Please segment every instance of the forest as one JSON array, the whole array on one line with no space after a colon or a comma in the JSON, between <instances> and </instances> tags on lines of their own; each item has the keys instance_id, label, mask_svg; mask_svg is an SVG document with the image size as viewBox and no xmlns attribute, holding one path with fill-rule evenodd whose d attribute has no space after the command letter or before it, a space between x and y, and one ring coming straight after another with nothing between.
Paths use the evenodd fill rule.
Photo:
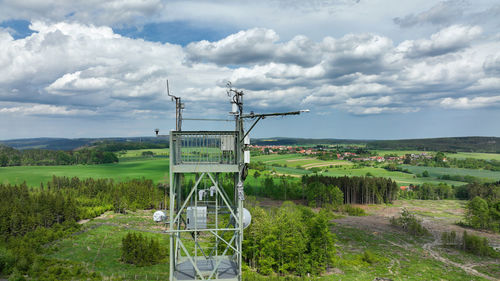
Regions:
<instances>
[{"instance_id":1,"label":"forest","mask_svg":"<svg viewBox=\"0 0 500 281\"><path fill-rule=\"evenodd\" d=\"M41 166L62 165L93 164L101 164L118 162L117 156L112 152L95 149L86 148L74 151L67 151L57 150L57 151L41 149L36 149L18 150L4 145L0 145L0 167L13 166Z\"/></svg>"},{"instance_id":2,"label":"forest","mask_svg":"<svg viewBox=\"0 0 500 281\"><path fill-rule=\"evenodd\" d=\"M275 211L265 210L255 205L250 210L253 222L245 231L245 239L243 243L243 256L248 265L257 269L259 273L266 275L273 273L284 275L289 274L303 276L309 274L318 275L324 272L335 260L336 249L335 244L335 236L330 231L329 214L325 209L317 213L304 206L298 206L288 201Z\"/></svg>"},{"instance_id":3,"label":"forest","mask_svg":"<svg viewBox=\"0 0 500 281\"><path fill-rule=\"evenodd\" d=\"M309 176L305 174L302 178L302 182L305 186L306 190L314 183L321 183L330 188L336 186L342 191L345 204L373 204L390 203L397 198L399 188L395 181L391 180L390 178L374 177L349 177L345 176L341 177L331 177L314 174ZM314 196L319 197L329 197L330 195L326 193L321 193ZM312 190L313 194L318 192L316 190ZM323 189L327 192L330 189Z\"/></svg>"},{"instance_id":4,"label":"forest","mask_svg":"<svg viewBox=\"0 0 500 281\"><path fill-rule=\"evenodd\" d=\"M51 263L41 256L44 250L44 245L78 230L81 226L75 222L85 218L93 218L109 210L120 212L137 209L148 209L160 206L164 198L164 192L150 180L140 179L117 183L110 180L98 179L89 179L81 180L77 178L55 177L50 181L36 189L29 189L25 184L17 185L0 184L0 244L0 274L9 274L17 272L35 277L43 273L44 269L40 267L40 263ZM83 274L87 278L94 276Z\"/></svg>"},{"instance_id":5,"label":"forest","mask_svg":"<svg viewBox=\"0 0 500 281\"><path fill-rule=\"evenodd\" d=\"M447 138L439 138L417 139L386 140L367 141L367 148L372 149L383 149L406 150L439 151L450 152L456 152L460 151L465 152L483 152L500 153L500 138L494 137L451 137Z\"/></svg>"},{"instance_id":6,"label":"forest","mask_svg":"<svg viewBox=\"0 0 500 281\"><path fill-rule=\"evenodd\" d=\"M425 183L421 185L410 185L408 189L399 191L399 198L406 199L432 200L452 199L456 198L456 192L459 192L460 188L459 187L455 188L444 183L435 184Z\"/></svg>"},{"instance_id":7,"label":"forest","mask_svg":"<svg viewBox=\"0 0 500 281\"><path fill-rule=\"evenodd\" d=\"M165 140L163 143L143 142L125 142L107 141L103 141L96 144L96 148L103 151L110 152L115 152L127 150L152 149L168 148L169 144Z\"/></svg>"}]
</instances>

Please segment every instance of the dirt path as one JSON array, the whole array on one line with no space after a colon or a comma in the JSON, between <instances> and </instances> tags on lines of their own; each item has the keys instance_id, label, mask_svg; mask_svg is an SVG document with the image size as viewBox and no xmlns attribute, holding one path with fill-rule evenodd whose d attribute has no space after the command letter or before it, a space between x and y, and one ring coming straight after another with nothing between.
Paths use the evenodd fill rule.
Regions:
<instances>
[{"instance_id":1,"label":"dirt path","mask_svg":"<svg viewBox=\"0 0 500 281\"><path fill-rule=\"evenodd\" d=\"M432 242L427 243L423 245L423 249L424 249L428 252L431 257L444 263L448 265L456 267L461 269L468 273L468 274L484 278L490 280L500 280L489 276L479 272L473 268L477 264L462 264L455 262L452 261L442 256L437 252L432 249L435 246L439 245L439 241L435 236Z\"/></svg>"}]
</instances>

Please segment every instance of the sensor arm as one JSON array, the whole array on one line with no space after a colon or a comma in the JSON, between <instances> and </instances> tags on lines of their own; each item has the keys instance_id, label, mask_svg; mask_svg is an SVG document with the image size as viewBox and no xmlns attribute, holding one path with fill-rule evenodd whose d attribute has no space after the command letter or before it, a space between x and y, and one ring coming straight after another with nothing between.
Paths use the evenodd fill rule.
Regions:
<instances>
[{"instance_id":1,"label":"sensor arm","mask_svg":"<svg viewBox=\"0 0 500 281\"><path fill-rule=\"evenodd\" d=\"M308 108L307 110L302 110L289 112L281 113L276 113L258 114L254 114L253 112L249 114L241 115L240 118L258 118L255 121L243 137L241 141L243 141L245 138L260 120L271 116L278 116L295 115L299 115L300 113L309 112Z\"/></svg>"}]
</instances>

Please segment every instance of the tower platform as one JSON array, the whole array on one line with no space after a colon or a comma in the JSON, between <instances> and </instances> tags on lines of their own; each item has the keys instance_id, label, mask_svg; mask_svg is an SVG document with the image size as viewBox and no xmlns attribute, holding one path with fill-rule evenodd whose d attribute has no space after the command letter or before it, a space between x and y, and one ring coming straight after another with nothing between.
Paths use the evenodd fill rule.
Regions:
<instances>
[{"instance_id":1,"label":"tower platform","mask_svg":"<svg viewBox=\"0 0 500 281\"><path fill-rule=\"evenodd\" d=\"M215 280L234 281L238 280L238 267L236 263L232 261L230 256L220 256L216 258L221 261L217 271L218 272L211 277L217 279L210 279L211 281ZM198 277L194 268L192 264L189 260L186 260L181 262L177 265L177 269L174 273L174 280L203 280ZM208 260L203 257L198 257L196 260L196 264L205 279L209 277L215 267L217 263L217 260L213 259Z\"/></svg>"}]
</instances>

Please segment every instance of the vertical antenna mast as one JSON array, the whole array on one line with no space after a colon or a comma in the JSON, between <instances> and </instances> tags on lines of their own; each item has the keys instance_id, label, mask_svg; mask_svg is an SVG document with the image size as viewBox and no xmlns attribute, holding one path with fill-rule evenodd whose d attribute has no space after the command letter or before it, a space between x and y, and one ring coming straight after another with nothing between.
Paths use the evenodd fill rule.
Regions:
<instances>
[{"instance_id":1,"label":"vertical antenna mast","mask_svg":"<svg viewBox=\"0 0 500 281\"><path fill-rule=\"evenodd\" d=\"M182 119L182 109L184 109L184 105L181 102L181 98L170 94L169 87L169 83L167 79L167 93L172 99L173 102L175 98L176 106L176 131L181 131Z\"/></svg>"}]
</instances>

